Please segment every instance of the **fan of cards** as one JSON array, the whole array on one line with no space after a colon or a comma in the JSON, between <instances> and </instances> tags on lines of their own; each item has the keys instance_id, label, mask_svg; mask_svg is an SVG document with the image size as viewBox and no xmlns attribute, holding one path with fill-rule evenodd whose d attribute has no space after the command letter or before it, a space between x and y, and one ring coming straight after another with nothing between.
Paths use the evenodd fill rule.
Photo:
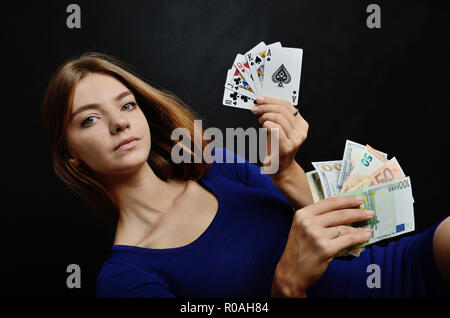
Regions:
<instances>
[{"instance_id":1,"label":"fan of cards","mask_svg":"<svg viewBox=\"0 0 450 318\"><path fill-rule=\"evenodd\" d=\"M406 177L396 158L387 159L387 154L373 149L370 145L365 146L347 139L342 160L315 162L311 162L315 169L307 173L308 182L315 202L331 197L342 195L350 195L363 196L366 200L359 208L374 211L374 218L364 222L352 223L351 226L358 227L369 227L372 234L369 241L341 252L338 256L345 256L349 255L358 256L364 250L364 246L386 239L409 232L414 231L414 213L413 206L414 200L412 194L410 177Z\"/></svg>"},{"instance_id":2,"label":"fan of cards","mask_svg":"<svg viewBox=\"0 0 450 318\"><path fill-rule=\"evenodd\" d=\"M223 105L247 109L251 109L256 103L255 99L259 96L269 96L291 101L294 106L298 104L302 57L303 50L298 48L282 47L280 42L267 45L263 42L260 43L244 54L237 55L232 66L228 71L225 86L223 100Z\"/></svg>"}]
</instances>

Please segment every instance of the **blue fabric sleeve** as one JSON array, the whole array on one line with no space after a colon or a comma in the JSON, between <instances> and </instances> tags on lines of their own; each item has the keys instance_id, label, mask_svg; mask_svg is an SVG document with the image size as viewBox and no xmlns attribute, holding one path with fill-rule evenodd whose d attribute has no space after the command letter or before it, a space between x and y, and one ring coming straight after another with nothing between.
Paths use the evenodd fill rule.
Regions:
<instances>
[{"instance_id":1,"label":"blue fabric sleeve","mask_svg":"<svg viewBox=\"0 0 450 318\"><path fill-rule=\"evenodd\" d=\"M262 173L262 168L253 163L250 162L243 157L226 148L215 148L215 153L222 158L223 162L228 163L224 165L219 165L223 168L228 170L229 175L230 175L243 184L248 187L254 187L266 190L271 192L275 191L279 191L273 183L269 175Z\"/></svg>"},{"instance_id":2,"label":"blue fabric sleeve","mask_svg":"<svg viewBox=\"0 0 450 318\"><path fill-rule=\"evenodd\" d=\"M142 273L131 268L126 267L121 264L116 264L111 262L108 264L109 268L109 273L107 278L99 278L97 281L97 286L96 295L100 298L175 298L175 295L171 293L169 288L165 282L159 277L150 277L148 273Z\"/></svg>"},{"instance_id":3,"label":"blue fabric sleeve","mask_svg":"<svg viewBox=\"0 0 450 318\"><path fill-rule=\"evenodd\" d=\"M433 241L434 233L440 222L421 233L401 238L396 241L389 242L386 246L371 245L357 258L351 260L337 259L333 260L324 274L316 283L309 288L308 292L309 297L349 297L353 298L418 297L449 297L448 285L437 269L434 256ZM367 280L370 273L366 271L371 263L379 266L381 271L381 283L379 288L368 288Z\"/></svg>"}]
</instances>

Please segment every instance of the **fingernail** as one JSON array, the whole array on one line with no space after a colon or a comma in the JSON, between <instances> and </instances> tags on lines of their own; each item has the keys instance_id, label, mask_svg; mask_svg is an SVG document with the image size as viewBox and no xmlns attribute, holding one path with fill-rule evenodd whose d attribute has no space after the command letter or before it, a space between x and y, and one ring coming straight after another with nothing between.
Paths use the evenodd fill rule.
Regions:
<instances>
[{"instance_id":1,"label":"fingernail","mask_svg":"<svg viewBox=\"0 0 450 318\"><path fill-rule=\"evenodd\" d=\"M255 106L251 108L252 113L253 112L255 112L260 108L258 106Z\"/></svg>"},{"instance_id":2,"label":"fingernail","mask_svg":"<svg viewBox=\"0 0 450 318\"><path fill-rule=\"evenodd\" d=\"M374 211L370 210L366 210L365 212L368 217L373 217L374 213Z\"/></svg>"},{"instance_id":3,"label":"fingernail","mask_svg":"<svg viewBox=\"0 0 450 318\"><path fill-rule=\"evenodd\" d=\"M357 199L358 203L362 204L365 200L365 197L361 196L358 196Z\"/></svg>"},{"instance_id":4,"label":"fingernail","mask_svg":"<svg viewBox=\"0 0 450 318\"><path fill-rule=\"evenodd\" d=\"M264 102L264 98L262 96L258 96L256 99L257 102L259 103L263 103Z\"/></svg>"}]
</instances>

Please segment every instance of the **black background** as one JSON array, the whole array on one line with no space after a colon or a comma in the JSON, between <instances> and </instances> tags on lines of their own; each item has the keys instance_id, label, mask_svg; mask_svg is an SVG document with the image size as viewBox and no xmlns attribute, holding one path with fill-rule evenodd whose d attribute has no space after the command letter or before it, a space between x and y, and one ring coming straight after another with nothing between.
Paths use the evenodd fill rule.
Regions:
<instances>
[{"instance_id":1,"label":"black background","mask_svg":"<svg viewBox=\"0 0 450 318\"><path fill-rule=\"evenodd\" d=\"M171 1L75 1L81 8L81 29L68 29L66 7L74 1L50 1L16 2L3 8L2 31L3 64L2 115L3 208L1 217L2 297L93 297L95 293L95 278L113 241L114 230L89 207L67 189L55 176L40 116L42 98L50 77L58 65L67 58L87 51L96 50L116 56L133 66L150 83L173 92L195 109L203 117L203 127L234 128L260 127L256 116L246 110L221 106L225 76L237 53L244 53L262 40L266 43L280 41L284 46L304 49L300 91L300 112L310 125L308 138L298 153L297 160L307 172L312 169L311 161L341 160L346 139L369 144L397 158L406 174L411 177L415 202L416 234L449 215L445 197L448 191L448 117L450 73L450 11L448 1L281 1ZM82 289L66 288L66 267L73 262L81 267ZM366 8L371 2L381 6L381 29L368 29Z\"/></svg>"}]
</instances>

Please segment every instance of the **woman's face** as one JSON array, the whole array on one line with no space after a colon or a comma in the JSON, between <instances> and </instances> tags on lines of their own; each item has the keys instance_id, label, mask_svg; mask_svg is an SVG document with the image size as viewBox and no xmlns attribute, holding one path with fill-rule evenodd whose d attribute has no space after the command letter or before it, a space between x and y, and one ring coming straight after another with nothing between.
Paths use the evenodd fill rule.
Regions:
<instances>
[{"instance_id":1,"label":"woman's face","mask_svg":"<svg viewBox=\"0 0 450 318\"><path fill-rule=\"evenodd\" d=\"M134 96L128 88L118 80L111 76L97 73L91 73L82 79L75 87L73 105L71 112L72 118L67 131L67 143L72 157L71 161L76 165L82 162L95 172L102 174L108 174L130 172L140 167L147 160L150 150L150 131L147 120L137 103ZM130 137L140 138L132 149L118 150L116 148L121 141ZM83 107L90 104L92 107Z\"/></svg>"}]
</instances>

